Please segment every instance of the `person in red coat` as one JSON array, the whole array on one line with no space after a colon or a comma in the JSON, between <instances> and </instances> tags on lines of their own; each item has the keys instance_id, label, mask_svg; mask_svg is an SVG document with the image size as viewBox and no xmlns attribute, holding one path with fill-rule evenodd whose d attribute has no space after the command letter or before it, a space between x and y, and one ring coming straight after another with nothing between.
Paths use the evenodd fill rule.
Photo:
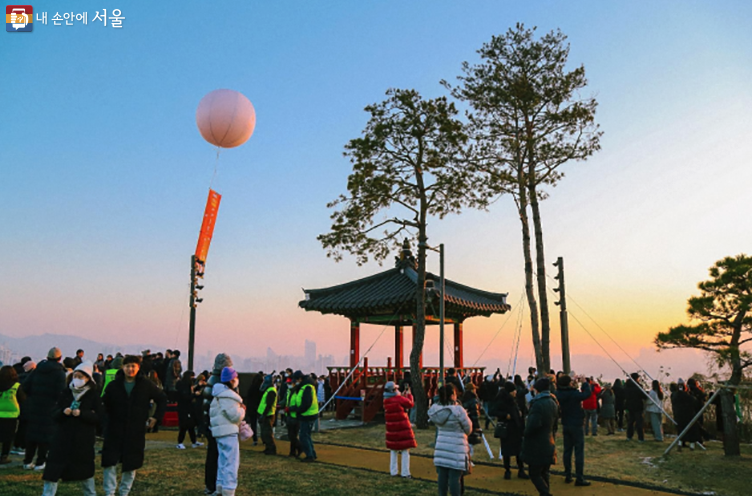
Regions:
<instances>
[{"instance_id":1,"label":"person in red coat","mask_svg":"<svg viewBox=\"0 0 752 496\"><path fill-rule=\"evenodd\" d=\"M584 434L589 436L589 431L592 430L592 435L597 437L599 398L603 388L591 377L586 379L591 389L591 393L590 397L582 402L582 406L585 413L585 427Z\"/></svg>"},{"instance_id":2,"label":"person in red coat","mask_svg":"<svg viewBox=\"0 0 752 496\"><path fill-rule=\"evenodd\" d=\"M385 412L386 430L386 445L390 451L390 471L392 476L400 475L405 478L411 478L410 471L410 459L409 450L418 446L406 411L414 407L412 399L402 396L393 381L386 383L383 403ZM402 453L401 475L398 465L398 453Z\"/></svg>"}]
</instances>

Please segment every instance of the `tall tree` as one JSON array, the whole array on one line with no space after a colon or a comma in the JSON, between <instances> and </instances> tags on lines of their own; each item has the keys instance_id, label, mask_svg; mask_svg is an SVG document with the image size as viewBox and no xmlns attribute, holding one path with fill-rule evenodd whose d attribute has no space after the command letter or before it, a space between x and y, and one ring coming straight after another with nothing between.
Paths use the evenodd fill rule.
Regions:
<instances>
[{"instance_id":1,"label":"tall tree","mask_svg":"<svg viewBox=\"0 0 752 496\"><path fill-rule=\"evenodd\" d=\"M540 203L548 194L542 186L555 186L564 175L559 167L570 161L585 160L600 148L600 132L594 119L597 103L594 98L580 98L579 93L587 84L584 65L566 71L569 49L565 35L557 30L536 39L535 28L528 29L518 24L501 36L495 36L478 51L482 61L477 64L463 63L460 84L454 87L444 82L454 97L469 103L471 109L468 113L473 168L485 174L483 207L501 194L510 193L515 200L522 227L527 301L531 310L531 325L538 369L547 372L550 368L550 321L546 288L545 255ZM535 259L537 300L533 285L533 259L531 251L530 214L534 231L536 255Z\"/></svg>"},{"instance_id":2,"label":"tall tree","mask_svg":"<svg viewBox=\"0 0 752 496\"><path fill-rule=\"evenodd\" d=\"M713 355L719 365L729 367L731 372L727 383L732 386L738 386L741 382L746 368L752 366L752 352L742 347L752 341L752 257L741 254L734 257L727 257L718 261L709 270L710 279L699 283L700 296L689 297L687 311L692 324L672 327L668 332L660 333L654 339L658 349L677 348L692 348L705 351ZM722 410L724 421L724 451L727 456L740 456L740 447L733 393L730 389L724 388L720 393Z\"/></svg>"},{"instance_id":3,"label":"tall tree","mask_svg":"<svg viewBox=\"0 0 752 496\"><path fill-rule=\"evenodd\" d=\"M354 254L359 265L367 262L370 256L379 261L387 257L391 249L399 247L399 238L407 234L418 239L417 269L418 277L415 314L416 334L410 357L411 380L417 403L417 426L427 428L427 400L419 365L425 334L425 294L427 233L428 217L442 218L449 213L457 213L474 195L468 173L461 160L463 148L467 140L463 124L458 120L456 107L445 98L423 100L416 90L387 90L387 100L364 108L371 115L361 137L351 140L345 147L344 155L350 159L354 168L347 181L347 193L329 204L329 208L340 208L331 215L333 222L329 233L317 236L329 255L340 261L342 250Z\"/></svg>"}]
</instances>

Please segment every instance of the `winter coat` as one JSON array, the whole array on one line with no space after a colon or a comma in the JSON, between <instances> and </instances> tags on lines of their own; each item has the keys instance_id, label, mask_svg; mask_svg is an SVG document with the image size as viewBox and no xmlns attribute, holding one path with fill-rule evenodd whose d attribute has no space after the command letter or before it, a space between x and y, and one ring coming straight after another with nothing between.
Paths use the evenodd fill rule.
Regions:
<instances>
[{"instance_id":1,"label":"winter coat","mask_svg":"<svg viewBox=\"0 0 752 496\"><path fill-rule=\"evenodd\" d=\"M502 454L504 457L519 456L521 448L524 429L524 418L515 397L513 398L508 391L502 389L497 396L497 398L492 402L489 413L492 417L496 417L498 421L507 423L507 437L501 440L501 444Z\"/></svg>"},{"instance_id":2,"label":"winter coat","mask_svg":"<svg viewBox=\"0 0 752 496\"><path fill-rule=\"evenodd\" d=\"M522 461L530 465L547 465L556 463L556 448L553 434L557 421L559 406L555 397L549 392L545 391L535 396L530 404L530 410L526 422L521 454Z\"/></svg>"},{"instance_id":3,"label":"winter coat","mask_svg":"<svg viewBox=\"0 0 752 496\"><path fill-rule=\"evenodd\" d=\"M463 396L463 405L471 421L472 429L471 433L468 438L468 442L472 445L480 444L482 441L481 435L482 431L480 424L480 402L477 396L474 392L467 390Z\"/></svg>"},{"instance_id":4,"label":"winter coat","mask_svg":"<svg viewBox=\"0 0 752 496\"><path fill-rule=\"evenodd\" d=\"M102 467L110 467L122 462L122 471L128 471L135 470L143 466L145 443L146 424L149 418L150 403L153 399L157 407L154 417L159 421L163 417L166 406L166 395L151 381L140 374L136 376L134 387L129 396L125 388L125 378L124 374L119 374L106 388L102 401L107 418L102 455Z\"/></svg>"},{"instance_id":5,"label":"winter coat","mask_svg":"<svg viewBox=\"0 0 752 496\"><path fill-rule=\"evenodd\" d=\"M400 395L396 395L384 399L383 404L385 413L386 431L386 447L391 450L399 451L416 448L417 444L414 435L408 416L405 410L413 408L414 404L412 400Z\"/></svg>"},{"instance_id":6,"label":"winter coat","mask_svg":"<svg viewBox=\"0 0 752 496\"><path fill-rule=\"evenodd\" d=\"M615 400L615 407L618 412L624 410L625 402L625 395L624 386L614 384L613 388Z\"/></svg>"},{"instance_id":7,"label":"winter coat","mask_svg":"<svg viewBox=\"0 0 752 496\"><path fill-rule=\"evenodd\" d=\"M442 405L435 402L428 411L429 418L436 426L438 431L434 454L434 466L469 472L470 466L469 444L466 436L472 432L471 422L464 408L459 405Z\"/></svg>"},{"instance_id":8,"label":"winter coat","mask_svg":"<svg viewBox=\"0 0 752 496\"><path fill-rule=\"evenodd\" d=\"M28 423L26 438L27 442L43 443L47 444L51 442L54 432L55 424L52 417L60 395L66 387L66 380L65 371L60 362L46 360L39 363L23 384L24 391L28 397L25 407L25 412Z\"/></svg>"},{"instance_id":9,"label":"winter coat","mask_svg":"<svg viewBox=\"0 0 752 496\"><path fill-rule=\"evenodd\" d=\"M498 394L499 390L499 382L492 380L493 381L484 380L481 384L478 392L478 396L484 403L491 402L495 399Z\"/></svg>"},{"instance_id":10,"label":"winter coat","mask_svg":"<svg viewBox=\"0 0 752 496\"><path fill-rule=\"evenodd\" d=\"M633 415L637 415L642 413L644 409L644 403L647 398L645 393L641 386L636 385L631 379L626 383L625 390L625 409Z\"/></svg>"},{"instance_id":11,"label":"winter coat","mask_svg":"<svg viewBox=\"0 0 752 496\"><path fill-rule=\"evenodd\" d=\"M673 393L671 397L672 408L677 425L678 432L682 432L687 427L701 407L696 398L686 391L682 390ZM700 424L696 421L688 432L683 436L682 440L686 442L702 442Z\"/></svg>"},{"instance_id":12,"label":"winter coat","mask_svg":"<svg viewBox=\"0 0 752 496\"><path fill-rule=\"evenodd\" d=\"M213 398L210 408L210 424L212 436L216 438L234 435L238 435L239 427L245 416L245 410L242 406L243 402L239 394L238 394L224 384L220 383L214 385L212 392Z\"/></svg>"},{"instance_id":13,"label":"winter coat","mask_svg":"<svg viewBox=\"0 0 752 496\"><path fill-rule=\"evenodd\" d=\"M582 402L582 408L585 410L598 410L598 397L602 390L601 386L598 384L593 382L591 385L591 395L587 399Z\"/></svg>"},{"instance_id":14,"label":"winter coat","mask_svg":"<svg viewBox=\"0 0 752 496\"><path fill-rule=\"evenodd\" d=\"M80 416L64 415L63 411L71 406L75 398L70 388L66 388L60 396L56 406L53 418L56 424L56 430L51 442L48 457L42 478L47 481L56 482L61 479L65 481L80 481L93 477L95 472L95 449L96 433L101 414L101 400L98 388L94 382L90 381L91 387L79 399Z\"/></svg>"},{"instance_id":15,"label":"winter coat","mask_svg":"<svg viewBox=\"0 0 752 496\"><path fill-rule=\"evenodd\" d=\"M600 417L604 419L612 419L616 417L615 400L615 393L611 390L606 389L602 392L600 396L602 404L600 412Z\"/></svg>"},{"instance_id":16,"label":"winter coat","mask_svg":"<svg viewBox=\"0 0 752 496\"><path fill-rule=\"evenodd\" d=\"M194 409L193 402L195 395L192 390L192 381L185 381L181 379L181 380L177 382L176 387L178 394L177 410L178 414L179 426L187 428L194 427L197 425L196 419L194 417Z\"/></svg>"},{"instance_id":17,"label":"winter coat","mask_svg":"<svg viewBox=\"0 0 752 496\"><path fill-rule=\"evenodd\" d=\"M645 411L649 413L660 413L663 411L656 405L662 405L662 401L655 390L649 391L649 397L652 398L648 400L646 405Z\"/></svg>"},{"instance_id":18,"label":"winter coat","mask_svg":"<svg viewBox=\"0 0 752 496\"><path fill-rule=\"evenodd\" d=\"M583 427L583 424L585 416L582 404L583 401L591 397L590 385L587 383L583 383L579 392L575 388L569 387L563 387L558 389L555 395L561 409L561 422L563 426L572 427Z\"/></svg>"}]
</instances>

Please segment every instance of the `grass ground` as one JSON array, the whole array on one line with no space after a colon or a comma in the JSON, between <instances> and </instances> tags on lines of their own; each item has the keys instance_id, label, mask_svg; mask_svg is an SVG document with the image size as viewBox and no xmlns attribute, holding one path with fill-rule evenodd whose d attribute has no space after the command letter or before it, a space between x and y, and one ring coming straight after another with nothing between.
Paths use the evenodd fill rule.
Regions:
<instances>
[{"instance_id":1,"label":"grass ground","mask_svg":"<svg viewBox=\"0 0 752 496\"><path fill-rule=\"evenodd\" d=\"M598 476L699 493L711 491L718 495L729 496L749 496L752 492L752 445L742 445L742 456L736 459L724 457L721 443L711 442L707 444L707 451L697 450L692 452L686 449L680 453L675 450L665 460L661 456L672 439L660 443L650 440L652 436L647 433L645 442L627 441L624 432L613 436L586 437L586 459L585 468L586 476ZM326 431L318 435L321 442L325 442L384 449L384 425L375 425L362 428ZM433 456L434 429L415 431L419 447L412 453ZM475 461L490 462L485 450L481 445L476 447ZM561 462L563 450L561 436L557 436L557 450L559 454L559 463L551 469L563 471ZM498 455L498 439L488 439L496 455Z\"/></svg>"}]
</instances>

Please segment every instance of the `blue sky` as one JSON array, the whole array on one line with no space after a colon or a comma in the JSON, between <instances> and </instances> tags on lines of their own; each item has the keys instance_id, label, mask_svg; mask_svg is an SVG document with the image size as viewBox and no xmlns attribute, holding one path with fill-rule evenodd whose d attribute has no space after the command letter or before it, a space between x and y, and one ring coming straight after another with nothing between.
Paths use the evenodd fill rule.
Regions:
<instances>
[{"instance_id":1,"label":"blue sky","mask_svg":"<svg viewBox=\"0 0 752 496\"><path fill-rule=\"evenodd\" d=\"M715 259L751 249L752 231L748 202L752 95L752 6L747 2L577 2L571 1L379 2L131 2L59 0L33 3L35 12L48 12L48 24L35 23L34 32L0 34L2 121L0 127L5 275L0 291L0 333L14 335L55 332L121 342L155 341L185 347L187 332L186 302L189 258L195 246L216 152L195 129L195 110L202 96L218 87L242 91L257 108L256 132L246 145L221 153L216 188L223 196L208 264L205 294L199 317L199 348L243 345L248 356L272 346L279 353L291 339L302 352L302 334L319 342L320 350L342 356L347 351L344 320L307 314L295 307L304 287L321 287L373 273L379 266L356 267L352 258L335 265L314 238L329 229L327 203L344 190L350 165L342 156L343 144L360 134L367 119L362 107L381 100L389 87L415 88L428 98L445 94L438 81L455 79L464 60L475 61L479 46L520 21L543 32L559 27L569 37L571 65L585 64L590 85L585 92L598 98L603 150L586 163L566 166L567 176L543 207L549 259L565 256L573 292L603 323L624 334L633 350L649 345L654 333L683 318L684 304ZM510 199L503 199L487 213L471 212L430 225L431 241L447 243L448 277L489 290L510 292L510 300L518 301L523 278L519 230ZM477 320L477 339L467 345L467 355L480 352L500 325L501 317ZM126 18L122 30L92 22L93 12L118 8ZM52 26L52 14L89 12L89 25ZM383 360L391 345L379 343L377 361ZM594 351L583 336L582 351Z\"/></svg>"}]
</instances>

